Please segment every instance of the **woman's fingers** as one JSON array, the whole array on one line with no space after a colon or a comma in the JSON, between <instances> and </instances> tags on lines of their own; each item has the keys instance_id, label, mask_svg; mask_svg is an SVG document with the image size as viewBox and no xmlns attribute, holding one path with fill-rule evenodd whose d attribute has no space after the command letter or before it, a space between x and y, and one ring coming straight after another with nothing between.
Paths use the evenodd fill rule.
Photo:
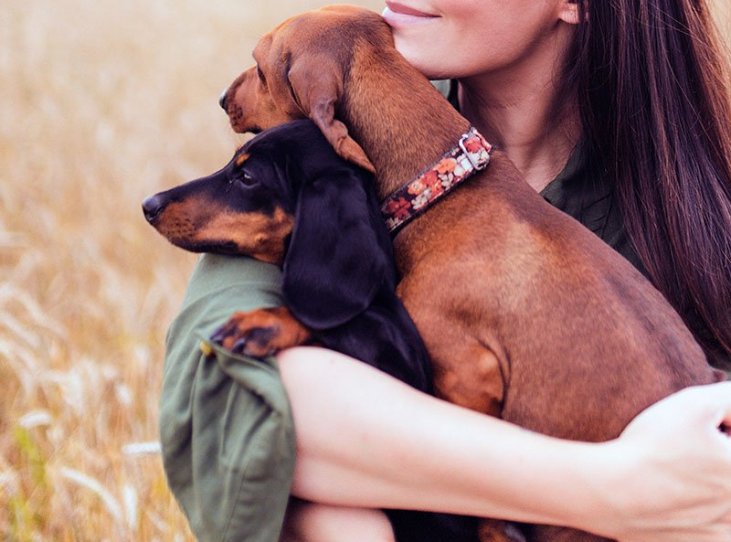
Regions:
<instances>
[{"instance_id":1,"label":"woman's fingers","mask_svg":"<svg viewBox=\"0 0 731 542\"><path fill-rule=\"evenodd\" d=\"M667 542L693 540L699 542L723 542L731 540L731 438L725 430L731 423L731 382L687 388L661 401L644 411L630 424L617 442L625 457L634 457L632 469L625 473L627 479L619 485L626 488L626 495L622 497L630 507L629 513L636 516L636 528L631 520L618 537L623 541Z\"/></svg>"}]
</instances>

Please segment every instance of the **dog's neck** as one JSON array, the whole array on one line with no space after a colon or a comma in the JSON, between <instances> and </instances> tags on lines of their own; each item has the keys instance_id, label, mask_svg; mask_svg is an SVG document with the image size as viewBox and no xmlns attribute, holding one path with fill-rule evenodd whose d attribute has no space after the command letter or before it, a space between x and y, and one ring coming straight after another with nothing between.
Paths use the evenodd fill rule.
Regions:
<instances>
[{"instance_id":1,"label":"dog's neck","mask_svg":"<svg viewBox=\"0 0 731 542\"><path fill-rule=\"evenodd\" d=\"M394 49L382 50L367 49L361 46L356 48L341 113L354 138L361 146L375 167L378 178L378 193L382 199L415 177L457 144L461 136L469 128L469 124L429 82Z\"/></svg>"}]
</instances>

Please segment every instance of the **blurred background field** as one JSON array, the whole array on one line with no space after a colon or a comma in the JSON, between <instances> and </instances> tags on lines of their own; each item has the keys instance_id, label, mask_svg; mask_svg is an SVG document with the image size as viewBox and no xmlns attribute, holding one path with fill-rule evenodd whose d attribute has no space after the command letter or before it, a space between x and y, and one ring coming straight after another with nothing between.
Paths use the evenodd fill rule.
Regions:
<instances>
[{"instance_id":1,"label":"blurred background field","mask_svg":"<svg viewBox=\"0 0 731 542\"><path fill-rule=\"evenodd\" d=\"M165 331L180 302L195 257L171 247L144 222L139 204L146 195L219 168L241 140L232 133L216 102L220 92L250 61L250 52L259 35L290 14L331 2L312 0L126 0L3 0L0 10L0 538L4 541L166 541L193 540L181 515L167 489L157 448L157 414ZM716 0L716 10L725 35L731 30L729 0ZM350 1L379 10L382 0Z\"/></svg>"},{"instance_id":2,"label":"blurred background field","mask_svg":"<svg viewBox=\"0 0 731 542\"><path fill-rule=\"evenodd\" d=\"M143 219L139 204L146 195L215 170L227 161L241 137L234 135L216 101L220 93L251 61L250 52L258 37L286 16L328 3L321 0L125 0L2 0L0 14L0 541L163 541L192 540L184 520L167 489L156 444L164 333L178 306L195 257L168 245ZM364 1L360 4L377 8L379 1Z\"/></svg>"}]
</instances>

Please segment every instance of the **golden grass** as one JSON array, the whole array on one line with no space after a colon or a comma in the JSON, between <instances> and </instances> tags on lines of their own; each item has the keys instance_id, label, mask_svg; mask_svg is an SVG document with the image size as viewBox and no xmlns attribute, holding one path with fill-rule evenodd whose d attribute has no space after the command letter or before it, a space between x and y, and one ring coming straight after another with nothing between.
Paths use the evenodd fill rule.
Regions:
<instances>
[{"instance_id":1,"label":"golden grass","mask_svg":"<svg viewBox=\"0 0 731 542\"><path fill-rule=\"evenodd\" d=\"M220 91L251 61L250 52L259 35L287 15L328 2L314 0L214 2L204 0L162 1L5 0L0 11L0 290L0 540L192 540L168 489L154 445L133 446L158 441L157 415L164 333L180 302L194 257L168 245L144 220L139 207L143 196L221 167L237 142L216 102Z\"/></svg>"},{"instance_id":2,"label":"golden grass","mask_svg":"<svg viewBox=\"0 0 731 542\"><path fill-rule=\"evenodd\" d=\"M0 535L3 540L46 540L175 541L193 538L168 491L155 445L164 333L179 304L194 257L167 245L143 220L139 205L145 195L214 170L227 160L237 141L216 103L217 95L250 60L250 51L259 35L289 14L327 3L314 0L211 2L205 0L163 1L4 0L0 16L0 339ZM382 0L361 0L360 4L379 9Z\"/></svg>"}]
</instances>

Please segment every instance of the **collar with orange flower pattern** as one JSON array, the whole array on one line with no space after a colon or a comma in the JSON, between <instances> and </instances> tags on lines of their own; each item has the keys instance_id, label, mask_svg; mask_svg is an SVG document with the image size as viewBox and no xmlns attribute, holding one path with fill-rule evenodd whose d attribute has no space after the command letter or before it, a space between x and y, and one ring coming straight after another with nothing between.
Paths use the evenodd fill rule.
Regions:
<instances>
[{"instance_id":1,"label":"collar with orange flower pattern","mask_svg":"<svg viewBox=\"0 0 731 542\"><path fill-rule=\"evenodd\" d=\"M382 204L381 211L391 234L395 236L401 227L424 211L452 189L478 171L482 170L489 164L492 147L476 129L473 127L461 136L458 145L443 155L437 162L414 179L387 197Z\"/></svg>"}]
</instances>

